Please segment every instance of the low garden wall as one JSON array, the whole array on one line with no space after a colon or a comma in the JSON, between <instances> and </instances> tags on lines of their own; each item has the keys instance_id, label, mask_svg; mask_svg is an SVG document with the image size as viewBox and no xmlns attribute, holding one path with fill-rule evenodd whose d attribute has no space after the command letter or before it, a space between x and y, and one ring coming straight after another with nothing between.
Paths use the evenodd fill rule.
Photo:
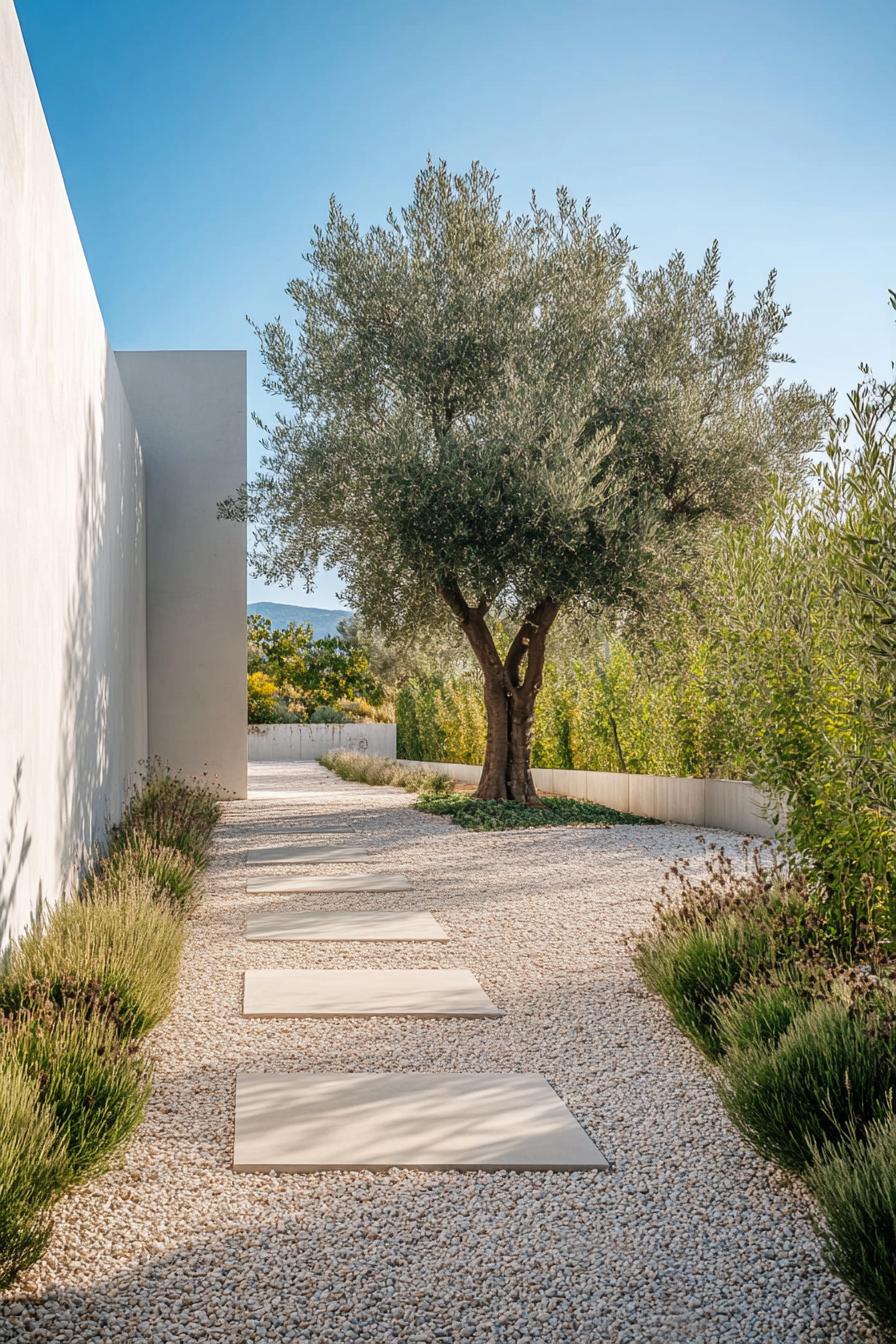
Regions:
<instances>
[{"instance_id":1,"label":"low garden wall","mask_svg":"<svg viewBox=\"0 0 896 1344\"><path fill-rule=\"evenodd\" d=\"M768 800L754 786L744 781L671 777L604 772L535 768L532 772L536 787L541 791L593 802L637 815L711 829L727 829L759 837L772 837L775 829L765 815ZM405 762L438 770L461 782L478 783L481 766L449 763Z\"/></svg>"},{"instance_id":2,"label":"low garden wall","mask_svg":"<svg viewBox=\"0 0 896 1344\"><path fill-rule=\"evenodd\" d=\"M251 724L248 729L248 761L303 761L314 760L331 751L346 750L393 758L396 751L396 725L391 723L371 723L319 724L300 723L296 724Z\"/></svg>"}]
</instances>

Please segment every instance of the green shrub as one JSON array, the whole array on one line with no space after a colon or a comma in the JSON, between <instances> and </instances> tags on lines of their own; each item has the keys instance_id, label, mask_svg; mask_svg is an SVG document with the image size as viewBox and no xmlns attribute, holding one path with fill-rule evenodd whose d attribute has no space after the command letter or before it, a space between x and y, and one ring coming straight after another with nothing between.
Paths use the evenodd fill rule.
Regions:
<instances>
[{"instance_id":1,"label":"green shrub","mask_svg":"<svg viewBox=\"0 0 896 1344\"><path fill-rule=\"evenodd\" d=\"M133 798L110 838L110 848L83 882L79 897L54 909L45 925L34 929L4 957L0 986L0 1289L40 1256L50 1231L49 1203L68 1186L105 1170L142 1118L150 1088L149 1069L135 1040L167 1014L173 997L184 936L183 912L192 901L197 865L205 861L219 805L209 789L155 773L143 793Z\"/></svg>"},{"instance_id":2,"label":"green shrub","mask_svg":"<svg viewBox=\"0 0 896 1344\"><path fill-rule=\"evenodd\" d=\"M435 678L420 677L403 683L396 698L396 717L397 753L402 759L421 761L437 762L449 759L439 723L437 695L443 683Z\"/></svg>"},{"instance_id":3,"label":"green shrub","mask_svg":"<svg viewBox=\"0 0 896 1344\"><path fill-rule=\"evenodd\" d=\"M662 928L641 940L635 955L636 966L646 984L664 999L676 1024L711 1059L718 1058L721 1048L717 1010L720 1003L731 995L746 972L748 955L744 926L738 919L730 917L712 926L706 924Z\"/></svg>"},{"instance_id":4,"label":"green shrub","mask_svg":"<svg viewBox=\"0 0 896 1344\"><path fill-rule=\"evenodd\" d=\"M818 1150L804 1176L825 1217L821 1232L826 1259L831 1270L845 1281L868 1308L887 1339L896 1341L896 1118L892 1114L869 1125L861 1138L853 1132L839 1147L828 1146Z\"/></svg>"},{"instance_id":5,"label":"green shrub","mask_svg":"<svg viewBox=\"0 0 896 1344\"><path fill-rule=\"evenodd\" d=\"M434 815L445 816L464 828L479 831L526 829L534 827L582 825L603 826L622 824L655 824L649 819L618 812L600 805L567 798L549 797L542 799L542 806L532 807L513 801L487 801L463 794L440 791L422 792L415 805L418 810Z\"/></svg>"},{"instance_id":6,"label":"green shrub","mask_svg":"<svg viewBox=\"0 0 896 1344\"><path fill-rule=\"evenodd\" d=\"M537 698L532 740L532 763L535 767L674 775L744 777L745 767L742 740L747 733L730 705L732 690L712 639L695 611L683 602L663 613L664 638L647 640L633 634L596 643L594 635L577 629L574 643L587 645L576 657L561 648L546 663L542 688ZM403 683L394 705L399 756L411 760L480 764L484 756L486 725L481 674L471 669L449 675L419 675Z\"/></svg>"},{"instance_id":7,"label":"green shrub","mask_svg":"<svg viewBox=\"0 0 896 1344\"><path fill-rule=\"evenodd\" d=\"M350 721L348 715L329 705L320 705L313 710L309 717L309 722L315 724L343 724Z\"/></svg>"},{"instance_id":8,"label":"green shrub","mask_svg":"<svg viewBox=\"0 0 896 1344\"><path fill-rule=\"evenodd\" d=\"M103 900L127 895L133 888L135 880L141 889L148 890L147 883L152 885L153 898L168 903L174 910L186 913L195 907L197 900L196 890L197 864L189 855L177 849L161 844L144 832L137 831L124 840L106 856L99 859L93 872L86 877L79 890L81 900Z\"/></svg>"},{"instance_id":9,"label":"green shrub","mask_svg":"<svg viewBox=\"0 0 896 1344\"><path fill-rule=\"evenodd\" d=\"M355 723L394 723L394 706L388 702L375 704L363 697L343 698L337 702L335 708L345 717L345 721Z\"/></svg>"},{"instance_id":10,"label":"green shrub","mask_svg":"<svg viewBox=\"0 0 896 1344\"><path fill-rule=\"evenodd\" d=\"M263 671L250 671L247 676L247 693L248 721L249 725L293 722L297 721L298 715L290 710L284 697L279 694L277 683Z\"/></svg>"},{"instance_id":11,"label":"green shrub","mask_svg":"<svg viewBox=\"0 0 896 1344\"><path fill-rule=\"evenodd\" d=\"M31 931L12 952L0 985L0 1002L21 993L30 981L40 980L55 985L71 979L96 984L102 993L114 995L124 1033L138 1036L157 1024L170 1011L184 938L184 926L178 916L155 899L156 888L150 878L133 878L126 892L91 902L69 901L53 910L45 929Z\"/></svg>"},{"instance_id":12,"label":"green shrub","mask_svg":"<svg viewBox=\"0 0 896 1344\"><path fill-rule=\"evenodd\" d=\"M119 994L98 981L72 974L61 974L52 978L37 976L33 977L8 975L0 981L0 1016L10 1020L23 1016L52 1016L61 1011L74 1011L86 1019L99 1016L114 1026L117 1033L122 1036L128 1035L128 1011Z\"/></svg>"},{"instance_id":13,"label":"green shrub","mask_svg":"<svg viewBox=\"0 0 896 1344\"><path fill-rule=\"evenodd\" d=\"M426 788L437 791L452 787L450 779L440 773L413 766L407 766L390 758L371 756L360 752L336 751L320 757L320 764L345 780L377 786L388 786L402 788L412 792Z\"/></svg>"},{"instance_id":14,"label":"green shrub","mask_svg":"<svg viewBox=\"0 0 896 1344\"><path fill-rule=\"evenodd\" d=\"M22 1014L5 1022L0 1057L18 1063L37 1085L40 1103L52 1117L65 1154L66 1184L77 1183L104 1170L141 1119L149 1092L149 1069L134 1041L120 1037L112 1023L98 1015L87 1017L68 1006L60 1011Z\"/></svg>"},{"instance_id":15,"label":"green shrub","mask_svg":"<svg viewBox=\"0 0 896 1344\"><path fill-rule=\"evenodd\" d=\"M68 1162L51 1113L41 1102L38 1084L7 1049L0 1056L0 1290L9 1287L20 1273L40 1258L50 1234L52 1222L47 1208L66 1186Z\"/></svg>"},{"instance_id":16,"label":"green shrub","mask_svg":"<svg viewBox=\"0 0 896 1344\"><path fill-rule=\"evenodd\" d=\"M800 871L793 872L764 846L747 841L742 844L741 863L736 864L731 854L710 844L704 865L694 874L687 859L673 865L665 876L651 929L639 942L652 942L665 934L694 929L714 929L722 925L740 928L744 980L774 983L804 981L809 964L821 970L837 964L836 949L814 904L811 891Z\"/></svg>"},{"instance_id":17,"label":"green shrub","mask_svg":"<svg viewBox=\"0 0 896 1344\"><path fill-rule=\"evenodd\" d=\"M849 397L849 414L832 422L826 457L815 466L813 482L795 493L779 492L750 530L734 529L721 538L718 565L710 577L718 649L750 736L749 769L754 781L787 804L786 842L809 877L815 901L844 957L855 956L854 933L869 926L886 946L896 937L896 586L896 387L864 371L864 379Z\"/></svg>"},{"instance_id":18,"label":"green shrub","mask_svg":"<svg viewBox=\"0 0 896 1344\"><path fill-rule=\"evenodd\" d=\"M802 1171L812 1159L813 1147L840 1141L852 1131L859 1133L889 1107L889 1097L896 1085L896 1053L888 1031L877 1032L863 1016L844 1002L821 1001L793 1020L774 1046L755 1045L730 1051L722 1060L723 1078L720 1091L729 1114L761 1155L791 1170Z\"/></svg>"},{"instance_id":19,"label":"green shrub","mask_svg":"<svg viewBox=\"0 0 896 1344\"><path fill-rule=\"evenodd\" d=\"M447 679L435 689L432 697L433 709L440 744L438 757L425 759L443 760L463 764L480 765L484 759L487 729L481 677L477 675Z\"/></svg>"},{"instance_id":20,"label":"green shrub","mask_svg":"<svg viewBox=\"0 0 896 1344\"><path fill-rule=\"evenodd\" d=\"M176 849L190 858L201 869L207 863L212 834L220 814L220 802L212 789L202 783L185 781L176 776L162 773L155 766L147 776L144 786L129 802L119 823L111 830L108 840L109 852L128 847L140 836L146 836L157 844Z\"/></svg>"},{"instance_id":21,"label":"green shrub","mask_svg":"<svg viewBox=\"0 0 896 1344\"><path fill-rule=\"evenodd\" d=\"M719 1002L716 1009L717 1037L722 1053L758 1046L762 1047L775 1045L794 1020L808 1008L806 989L791 983L768 984L760 981L737 986L732 994Z\"/></svg>"}]
</instances>

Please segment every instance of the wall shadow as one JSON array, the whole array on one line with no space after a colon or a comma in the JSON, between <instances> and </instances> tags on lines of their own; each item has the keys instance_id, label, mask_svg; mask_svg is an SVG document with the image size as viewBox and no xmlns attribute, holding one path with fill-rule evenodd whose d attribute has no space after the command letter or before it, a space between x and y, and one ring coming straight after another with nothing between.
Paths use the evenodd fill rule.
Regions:
<instances>
[{"instance_id":1,"label":"wall shadow","mask_svg":"<svg viewBox=\"0 0 896 1344\"><path fill-rule=\"evenodd\" d=\"M134 424L114 363L114 356L106 341L103 361L95 376L85 366L81 429L45 449L77 462L76 474L61 471L55 488L64 491L67 478L74 487L52 503L60 521L57 564L66 587L60 619L47 633L47 679L21 688L24 712L11 747L16 753L0 859L0 945L19 935L72 888L91 850L120 813L128 787L146 753L146 686L145 541L143 464ZM22 519L22 548L43 544L27 516ZM34 563L35 584L47 581L43 570ZM64 403L56 418L66 423L71 417ZM46 507L37 498L32 507Z\"/></svg>"},{"instance_id":2,"label":"wall shadow","mask_svg":"<svg viewBox=\"0 0 896 1344\"><path fill-rule=\"evenodd\" d=\"M75 882L93 847L104 838L109 824L117 820L141 760L146 758L146 656L144 488L142 454L113 355L107 342L100 392L87 403L77 495L77 554L65 612L63 650L63 690L59 719L58 801L58 870L66 887Z\"/></svg>"},{"instance_id":3,"label":"wall shadow","mask_svg":"<svg viewBox=\"0 0 896 1344\"><path fill-rule=\"evenodd\" d=\"M17 891L32 845L32 835L26 818L20 815L22 807L22 781L24 765L24 759L21 755L17 761L11 784L11 798L7 818L5 835L0 853L0 930L5 930L12 912L15 908ZM33 903L35 918L40 918L43 900L42 882L38 881L37 890Z\"/></svg>"}]
</instances>

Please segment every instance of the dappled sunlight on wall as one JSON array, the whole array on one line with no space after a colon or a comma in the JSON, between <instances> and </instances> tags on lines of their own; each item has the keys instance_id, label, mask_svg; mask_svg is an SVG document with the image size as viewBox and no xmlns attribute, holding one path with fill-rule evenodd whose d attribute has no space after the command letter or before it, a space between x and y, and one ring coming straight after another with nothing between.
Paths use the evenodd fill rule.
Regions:
<instances>
[{"instance_id":1,"label":"dappled sunlight on wall","mask_svg":"<svg viewBox=\"0 0 896 1344\"><path fill-rule=\"evenodd\" d=\"M103 396L88 404L76 502L76 559L66 605L62 689L59 724L58 798L59 802L58 869L70 883L93 843L104 836L109 821L117 818L138 761L147 753L145 665L146 650L144 489L142 456L131 414L123 397L112 352L107 347L102 382Z\"/></svg>"},{"instance_id":2,"label":"dappled sunlight on wall","mask_svg":"<svg viewBox=\"0 0 896 1344\"><path fill-rule=\"evenodd\" d=\"M4 185L0 224L0 619L3 659L0 686L0 936L19 933L42 907L56 903L84 853L118 812L127 782L147 753L145 666L145 542L143 469L136 429L109 345L13 8L4 0L0 6L0 179Z\"/></svg>"}]
</instances>

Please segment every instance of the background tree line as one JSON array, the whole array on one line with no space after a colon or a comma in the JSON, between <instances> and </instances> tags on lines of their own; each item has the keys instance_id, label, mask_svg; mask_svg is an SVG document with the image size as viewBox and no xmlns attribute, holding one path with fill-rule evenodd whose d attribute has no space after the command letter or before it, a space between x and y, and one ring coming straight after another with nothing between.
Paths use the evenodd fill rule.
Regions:
<instances>
[{"instance_id":1,"label":"background tree line","mask_svg":"<svg viewBox=\"0 0 896 1344\"><path fill-rule=\"evenodd\" d=\"M310 625L291 624L279 630L266 618L251 614L248 618L247 694L249 723L335 722L392 720L393 707L385 703L385 692L381 681L371 670L369 652L359 641L350 622L341 622L338 635L315 639Z\"/></svg>"}]
</instances>

